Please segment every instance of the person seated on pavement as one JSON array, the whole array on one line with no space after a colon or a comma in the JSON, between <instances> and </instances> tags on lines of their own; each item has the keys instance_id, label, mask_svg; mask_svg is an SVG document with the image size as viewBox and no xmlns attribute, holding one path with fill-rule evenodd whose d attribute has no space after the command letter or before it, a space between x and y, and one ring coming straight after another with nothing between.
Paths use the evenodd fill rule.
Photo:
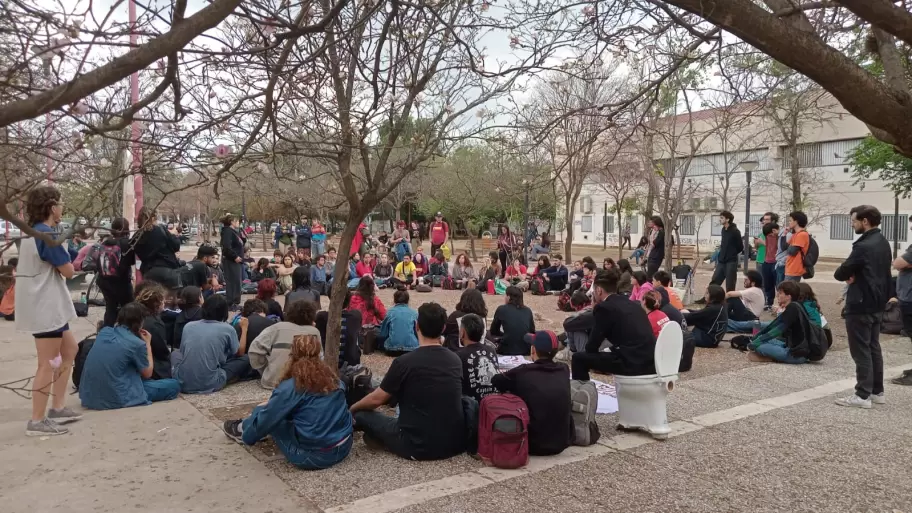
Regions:
<instances>
[{"instance_id":1,"label":"person seated on pavement","mask_svg":"<svg viewBox=\"0 0 912 513\"><path fill-rule=\"evenodd\" d=\"M799 282L799 301L807 314L811 322L816 325L823 328L827 328L827 323L825 318L822 314L817 298L810 284L803 282Z\"/></svg>"},{"instance_id":2,"label":"person seated on pavement","mask_svg":"<svg viewBox=\"0 0 912 513\"><path fill-rule=\"evenodd\" d=\"M184 328L180 350L171 353L175 378L181 382L181 392L189 394L197 393L202 394L210 393L220 390L229 384L242 380L255 379L258 375L250 366L249 359L246 354L248 319L241 317L238 321L242 331L240 337L227 321L229 313L229 305L226 298L220 293L207 298L202 307L202 320L188 323Z\"/></svg>"},{"instance_id":3,"label":"person seated on pavement","mask_svg":"<svg viewBox=\"0 0 912 513\"><path fill-rule=\"evenodd\" d=\"M180 267L177 271L179 277L179 281L182 287L191 286L199 287L203 291L221 289L217 273L213 272L213 267L217 265L219 261L218 249L214 246L205 244L200 246L197 252L196 258Z\"/></svg>"},{"instance_id":4,"label":"person seated on pavement","mask_svg":"<svg viewBox=\"0 0 912 513\"><path fill-rule=\"evenodd\" d=\"M288 365L283 369L279 383L268 400L254 408L250 416L241 420L227 420L222 427L227 436L240 443L252 446L269 435L289 463L303 470L316 470L329 468L344 460L350 453L353 443L352 416L347 409L344 386L333 370L323 362L321 341L314 335L295 335L290 344Z\"/></svg>"},{"instance_id":5,"label":"person seated on pavement","mask_svg":"<svg viewBox=\"0 0 912 513\"><path fill-rule=\"evenodd\" d=\"M713 348L718 346L727 329L727 312L724 304L725 292L721 286L709 284L704 295L705 307L700 310L692 311L684 313L684 317L687 324L692 327L692 332L696 347Z\"/></svg>"},{"instance_id":6,"label":"person seated on pavement","mask_svg":"<svg viewBox=\"0 0 912 513\"><path fill-rule=\"evenodd\" d=\"M781 282L777 288L777 300L783 312L779 315L756 335L751 340L748 345L750 352L748 356L751 361L772 361L790 364L802 364L807 362L807 339L810 329L810 319L804 312L799 300L800 293L798 283L789 280Z\"/></svg>"},{"instance_id":7,"label":"person seated on pavement","mask_svg":"<svg viewBox=\"0 0 912 513\"><path fill-rule=\"evenodd\" d=\"M201 307L203 300L201 288L194 286L186 286L180 291L179 298L179 302L181 310L176 319L172 328L173 332L171 339L171 351L179 349L184 327L190 322L202 319L202 314Z\"/></svg>"},{"instance_id":8,"label":"person seated on pavement","mask_svg":"<svg viewBox=\"0 0 912 513\"><path fill-rule=\"evenodd\" d=\"M662 328L669 320L668 316L661 310L662 296L658 291L653 290L646 293L641 302L649 320L654 335L657 339Z\"/></svg>"},{"instance_id":9,"label":"person seated on pavement","mask_svg":"<svg viewBox=\"0 0 912 513\"><path fill-rule=\"evenodd\" d=\"M571 360L572 379L586 381L590 379L589 370L622 375L645 375L654 374L655 340L649 320L643 306L616 292L620 275L615 269L600 273L594 284L594 304L593 313L594 323L585 351L573 353ZM601 348L606 339L610 345L610 352L601 352Z\"/></svg>"},{"instance_id":10,"label":"person seated on pavement","mask_svg":"<svg viewBox=\"0 0 912 513\"><path fill-rule=\"evenodd\" d=\"M459 318L459 333L461 346L456 352L462 362L462 393L480 402L485 396L495 392L491 379L497 374L497 357L495 349L484 342L485 328L485 323L483 318L475 314L466 314Z\"/></svg>"},{"instance_id":11,"label":"person seated on pavement","mask_svg":"<svg viewBox=\"0 0 912 513\"><path fill-rule=\"evenodd\" d=\"M257 282L257 289L256 298L264 302L267 306L267 315L275 318L281 321L284 317L283 307L274 299L277 292L277 284L275 280L269 279L268 278Z\"/></svg>"},{"instance_id":12,"label":"person seated on pavement","mask_svg":"<svg viewBox=\"0 0 912 513\"><path fill-rule=\"evenodd\" d=\"M355 420L355 429L363 431L365 443L369 446L383 448L405 459L422 460L438 460L458 455L465 450L466 435L462 399L462 362L456 354L440 345L440 340L446 321L446 309L435 303L426 303L418 309L417 329L419 348L395 359L378 388L350 408ZM401 414L396 418L373 410L389 402L396 398Z\"/></svg>"},{"instance_id":13,"label":"person seated on pavement","mask_svg":"<svg viewBox=\"0 0 912 513\"><path fill-rule=\"evenodd\" d=\"M661 286L656 288L655 291L659 293L661 297L661 310L671 321L679 324L685 331L688 325L684 319L684 314L677 308L672 305L670 298L670 292L665 287Z\"/></svg>"},{"instance_id":14,"label":"person seated on pavement","mask_svg":"<svg viewBox=\"0 0 912 513\"><path fill-rule=\"evenodd\" d=\"M390 280L393 276L393 266L389 260L389 255L385 253L381 253L378 262L375 266L372 273L377 286L382 289L388 287Z\"/></svg>"},{"instance_id":15,"label":"person seated on pavement","mask_svg":"<svg viewBox=\"0 0 912 513\"><path fill-rule=\"evenodd\" d=\"M322 308L320 294L312 289L310 278L311 267L299 266L292 272L292 283L293 289L285 295L285 304L284 313L287 313L289 305L298 300L303 300L315 303L318 310Z\"/></svg>"},{"instance_id":16,"label":"person seated on pavement","mask_svg":"<svg viewBox=\"0 0 912 513\"><path fill-rule=\"evenodd\" d=\"M656 290L660 287L665 288L670 304L675 308L683 311L684 307L683 303L678 295L674 290L672 286L672 279L670 274L664 270L660 270L653 275L653 284Z\"/></svg>"},{"instance_id":17,"label":"person seated on pavement","mask_svg":"<svg viewBox=\"0 0 912 513\"><path fill-rule=\"evenodd\" d=\"M634 272L628 260L626 259L620 259L617 263L617 267L620 274L618 285L618 293L620 294L629 296L633 291L633 274Z\"/></svg>"},{"instance_id":18,"label":"person seated on pavement","mask_svg":"<svg viewBox=\"0 0 912 513\"><path fill-rule=\"evenodd\" d=\"M524 335L536 332L533 312L530 308L524 305L522 290L514 286L508 286L504 298L504 304L498 307L495 311L491 325L491 334L495 337L499 337L497 344L497 353L503 355L530 355L530 346L524 340Z\"/></svg>"},{"instance_id":19,"label":"person seated on pavement","mask_svg":"<svg viewBox=\"0 0 912 513\"><path fill-rule=\"evenodd\" d=\"M448 316L444 332L444 346L455 351L459 349L460 345L460 336L459 319L467 314L475 314L481 317L486 323L488 311L482 292L475 288L470 288L463 291L453 311Z\"/></svg>"},{"instance_id":20,"label":"person seated on pavement","mask_svg":"<svg viewBox=\"0 0 912 513\"><path fill-rule=\"evenodd\" d=\"M247 354L255 339L267 328L281 321L273 317L268 316L268 307L263 301L254 298L246 300L242 308L241 317L248 318L247 338L250 342L247 345ZM239 325L235 323L234 327L239 339L241 335L241 329Z\"/></svg>"},{"instance_id":21,"label":"person seated on pavement","mask_svg":"<svg viewBox=\"0 0 912 513\"><path fill-rule=\"evenodd\" d=\"M250 271L250 280L252 283L256 283L266 278L277 279L277 275L274 269L269 265L270 263L269 259L265 258L260 258L257 262L255 268Z\"/></svg>"},{"instance_id":22,"label":"person seated on pavement","mask_svg":"<svg viewBox=\"0 0 912 513\"><path fill-rule=\"evenodd\" d=\"M572 443L573 431L571 392L569 370L566 365L554 362L554 356L559 352L559 343L555 332L543 330L524 336L525 340L531 347L532 363L517 366L501 374L494 375L491 382L498 392L515 394L525 402L529 410L529 454L543 456L559 454Z\"/></svg>"},{"instance_id":23,"label":"person seated on pavement","mask_svg":"<svg viewBox=\"0 0 912 513\"><path fill-rule=\"evenodd\" d=\"M448 263L442 251L438 250L429 261L429 266L428 277L425 281L429 283L431 282L434 276L439 276L438 280L443 280L449 273Z\"/></svg>"},{"instance_id":24,"label":"person seated on pavement","mask_svg":"<svg viewBox=\"0 0 912 513\"><path fill-rule=\"evenodd\" d=\"M139 303L133 302L123 307L118 313L117 326L103 328L97 335L94 344L86 357L78 391L83 407L96 410L117 409L150 404L154 402L175 399L180 391L180 383L175 379L152 380L153 364L150 333L142 328L147 308Z\"/></svg>"},{"instance_id":25,"label":"person seated on pavement","mask_svg":"<svg viewBox=\"0 0 912 513\"><path fill-rule=\"evenodd\" d=\"M411 257L409 254L405 254L401 262L396 265L394 271L394 276L389 280L389 284L392 286L414 287L418 281L417 266L411 261Z\"/></svg>"},{"instance_id":26,"label":"person seated on pavement","mask_svg":"<svg viewBox=\"0 0 912 513\"><path fill-rule=\"evenodd\" d=\"M146 314L143 324L143 328L150 333L153 359L153 372L152 379L172 378L169 343L170 337L173 333L173 325L170 332L160 316L164 308L167 291L158 283L151 281L144 281L135 287L134 300L146 307Z\"/></svg>"},{"instance_id":27,"label":"person seated on pavement","mask_svg":"<svg viewBox=\"0 0 912 513\"><path fill-rule=\"evenodd\" d=\"M478 275L474 267L470 261L466 253L460 253L457 257L451 273L456 289L476 288L478 280Z\"/></svg>"},{"instance_id":28,"label":"person seated on pavement","mask_svg":"<svg viewBox=\"0 0 912 513\"><path fill-rule=\"evenodd\" d=\"M341 330L339 358L339 369L346 364L352 366L360 365L361 356L360 337L362 321L361 312L356 310L349 310L352 291L347 291L342 304L343 311L341 317ZM328 319L328 311L321 311L316 314L315 324L320 334L322 343L325 349L326 334Z\"/></svg>"},{"instance_id":29,"label":"person seated on pavement","mask_svg":"<svg viewBox=\"0 0 912 513\"><path fill-rule=\"evenodd\" d=\"M728 317L727 324L727 331L733 333L751 333L756 326L765 305L765 295L763 289L763 277L757 270L747 270L744 275L743 283L744 289L726 292L727 313Z\"/></svg>"},{"instance_id":30,"label":"person seated on pavement","mask_svg":"<svg viewBox=\"0 0 912 513\"><path fill-rule=\"evenodd\" d=\"M317 310L314 303L307 301L299 300L289 306L287 320L278 322L265 328L250 344L248 352L251 367L261 374L260 384L263 388L272 389L276 387L280 381L289 356L293 338L298 335L311 335L320 338L320 333L314 325Z\"/></svg>"},{"instance_id":31,"label":"person seated on pavement","mask_svg":"<svg viewBox=\"0 0 912 513\"><path fill-rule=\"evenodd\" d=\"M394 293L394 305L386 314L376 338L377 347L388 353L398 353L412 351L418 348L419 342L414 329L418 314L415 310L409 307L410 296L408 291L398 290Z\"/></svg>"},{"instance_id":32,"label":"person seated on pavement","mask_svg":"<svg viewBox=\"0 0 912 513\"><path fill-rule=\"evenodd\" d=\"M560 356L561 359L568 353L573 353L583 351L588 343L590 333L595 324L593 313L594 305L591 305L578 312L570 314L563 322L564 333L559 335L559 339L569 350ZM597 292L594 288L593 293Z\"/></svg>"},{"instance_id":33,"label":"person seated on pavement","mask_svg":"<svg viewBox=\"0 0 912 513\"><path fill-rule=\"evenodd\" d=\"M317 293L323 295L329 291L328 282L328 277L326 271L326 259L325 255L319 255L314 259L314 263L310 269L310 276L311 288Z\"/></svg>"},{"instance_id":34,"label":"person seated on pavement","mask_svg":"<svg viewBox=\"0 0 912 513\"><path fill-rule=\"evenodd\" d=\"M633 274L633 288L630 297L631 300L639 302L649 292L653 291L654 287L646 272L642 271L635 271Z\"/></svg>"},{"instance_id":35,"label":"person seated on pavement","mask_svg":"<svg viewBox=\"0 0 912 513\"><path fill-rule=\"evenodd\" d=\"M367 276L360 279L357 287L352 294L349 309L360 311L362 316L362 327L373 327L380 326L387 314L386 308L382 301L376 294L376 287L372 277Z\"/></svg>"}]
</instances>

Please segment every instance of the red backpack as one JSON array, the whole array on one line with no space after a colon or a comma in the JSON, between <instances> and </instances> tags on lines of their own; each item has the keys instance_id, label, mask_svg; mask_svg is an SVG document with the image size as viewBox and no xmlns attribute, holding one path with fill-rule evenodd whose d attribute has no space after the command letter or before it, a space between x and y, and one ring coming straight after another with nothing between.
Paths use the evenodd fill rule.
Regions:
<instances>
[{"instance_id":1,"label":"red backpack","mask_svg":"<svg viewBox=\"0 0 912 513\"><path fill-rule=\"evenodd\" d=\"M507 469L515 469L525 466L529 459L528 439L529 411L525 403L519 396L509 394L493 394L484 397L480 403L478 431L478 454L486 465Z\"/></svg>"}]
</instances>

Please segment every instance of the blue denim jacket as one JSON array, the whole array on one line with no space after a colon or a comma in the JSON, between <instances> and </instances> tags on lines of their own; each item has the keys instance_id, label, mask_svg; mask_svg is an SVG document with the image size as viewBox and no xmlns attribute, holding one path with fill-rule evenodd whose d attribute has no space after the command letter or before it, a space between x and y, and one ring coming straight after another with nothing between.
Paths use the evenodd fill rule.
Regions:
<instances>
[{"instance_id":1,"label":"blue denim jacket","mask_svg":"<svg viewBox=\"0 0 912 513\"><path fill-rule=\"evenodd\" d=\"M291 378L283 381L275 388L267 404L255 407L250 417L244 420L242 437L245 444L252 445L268 435L272 435L291 463L296 464L295 456L297 452L317 451L333 447L351 435L353 430L352 416L348 409L345 397L345 387L340 381L338 389L328 394L315 394L295 390L295 379Z\"/></svg>"},{"instance_id":2,"label":"blue denim jacket","mask_svg":"<svg viewBox=\"0 0 912 513\"><path fill-rule=\"evenodd\" d=\"M317 283L325 283L327 280L325 269L320 267L314 264L311 268L311 276L310 276L312 284Z\"/></svg>"},{"instance_id":3,"label":"blue denim jacket","mask_svg":"<svg viewBox=\"0 0 912 513\"><path fill-rule=\"evenodd\" d=\"M410 351L415 349L419 346L416 331L417 311L404 304L398 304L389 309L381 325L379 339L384 341L384 348L388 351Z\"/></svg>"}]
</instances>

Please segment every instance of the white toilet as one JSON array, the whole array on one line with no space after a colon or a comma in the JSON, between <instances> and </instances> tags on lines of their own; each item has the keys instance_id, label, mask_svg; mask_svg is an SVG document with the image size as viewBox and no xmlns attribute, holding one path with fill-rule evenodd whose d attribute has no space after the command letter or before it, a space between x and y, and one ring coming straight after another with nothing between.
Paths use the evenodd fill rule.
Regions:
<instances>
[{"instance_id":1,"label":"white toilet","mask_svg":"<svg viewBox=\"0 0 912 513\"><path fill-rule=\"evenodd\" d=\"M615 376L615 382L619 412L619 428L628 430L641 429L651 434L654 438L662 440L667 438L671 430L668 422L666 408L666 395L674 389L674 384L678 378L679 368L683 345L682 329L678 323L668 322L663 327L657 339L654 355L656 374L639 376Z\"/></svg>"}]
</instances>

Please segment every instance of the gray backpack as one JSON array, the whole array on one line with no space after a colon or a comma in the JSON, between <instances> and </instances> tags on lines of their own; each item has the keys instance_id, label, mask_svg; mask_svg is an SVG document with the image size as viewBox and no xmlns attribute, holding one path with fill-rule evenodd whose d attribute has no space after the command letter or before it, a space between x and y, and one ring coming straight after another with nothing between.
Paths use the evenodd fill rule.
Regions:
<instances>
[{"instance_id":1,"label":"gray backpack","mask_svg":"<svg viewBox=\"0 0 912 513\"><path fill-rule=\"evenodd\" d=\"M573 421L574 433L573 444L579 446L588 446L596 443L600 436L599 428L595 421L598 399L598 394L595 384L590 381L571 380L571 416Z\"/></svg>"}]
</instances>

